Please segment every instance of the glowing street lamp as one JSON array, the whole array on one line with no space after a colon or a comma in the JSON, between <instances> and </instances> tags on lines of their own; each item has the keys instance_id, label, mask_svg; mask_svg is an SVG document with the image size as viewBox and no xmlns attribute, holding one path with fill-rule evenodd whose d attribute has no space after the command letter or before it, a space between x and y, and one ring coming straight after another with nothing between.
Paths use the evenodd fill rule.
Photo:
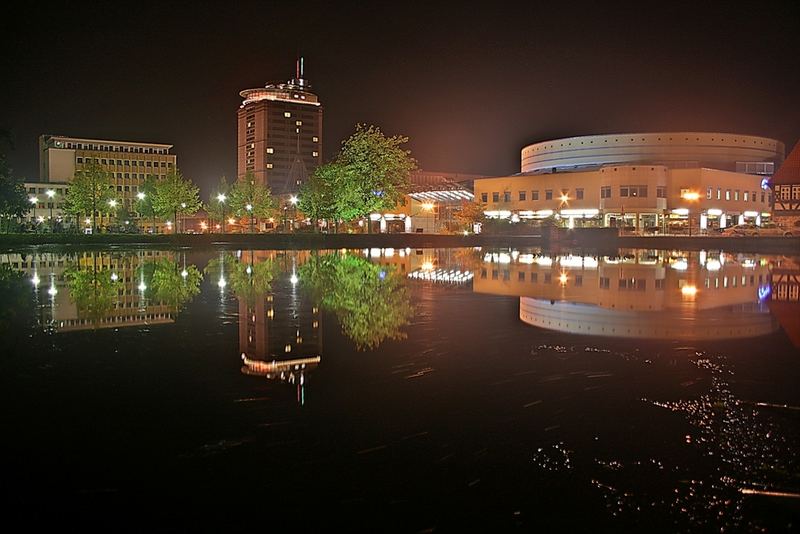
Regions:
<instances>
[{"instance_id":1,"label":"glowing street lamp","mask_svg":"<svg viewBox=\"0 0 800 534\"><path fill-rule=\"evenodd\" d=\"M108 201L109 206L113 209L114 209L117 207L118 203L115 199L112 199Z\"/></svg>"},{"instance_id":2,"label":"glowing street lamp","mask_svg":"<svg viewBox=\"0 0 800 534\"><path fill-rule=\"evenodd\" d=\"M48 189L45 193L47 196L49 200L50 219L52 222L53 214L53 198L54 198L56 194L55 190L51 189Z\"/></svg>"},{"instance_id":3,"label":"glowing street lamp","mask_svg":"<svg viewBox=\"0 0 800 534\"><path fill-rule=\"evenodd\" d=\"M245 205L245 209L247 210L250 215L250 233L253 233L253 227L254 223L253 218L253 205L249 203Z\"/></svg>"},{"instance_id":4,"label":"glowing street lamp","mask_svg":"<svg viewBox=\"0 0 800 534\"><path fill-rule=\"evenodd\" d=\"M221 229L222 233L225 233L225 226L224 228L225 220L225 207L226 195L220 192L217 196L217 200L221 205L222 209L221 220L222 224L222 228Z\"/></svg>"},{"instance_id":5,"label":"glowing street lamp","mask_svg":"<svg viewBox=\"0 0 800 534\"><path fill-rule=\"evenodd\" d=\"M138 192L136 196L137 196L138 200L142 201L146 198L146 194L143 192Z\"/></svg>"},{"instance_id":6,"label":"glowing street lamp","mask_svg":"<svg viewBox=\"0 0 800 534\"><path fill-rule=\"evenodd\" d=\"M690 202L696 202L700 199L700 194L695 191L683 191L681 194L681 198ZM688 210L687 214L688 222L688 234L691 238L692 232L691 210Z\"/></svg>"}]
</instances>

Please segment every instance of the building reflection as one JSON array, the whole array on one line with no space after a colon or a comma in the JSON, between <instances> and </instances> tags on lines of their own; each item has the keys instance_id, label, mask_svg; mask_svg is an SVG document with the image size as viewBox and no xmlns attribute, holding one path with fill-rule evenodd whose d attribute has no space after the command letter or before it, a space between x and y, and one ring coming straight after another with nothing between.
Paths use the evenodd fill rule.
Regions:
<instances>
[{"instance_id":1,"label":"building reflection","mask_svg":"<svg viewBox=\"0 0 800 534\"><path fill-rule=\"evenodd\" d=\"M621 251L619 256L601 256L551 255L515 251L486 253L473 287L475 292L520 296L520 319L525 323L547 329L578 334L639 338L674 339L720 339L752 337L771 333L778 327L765 301L770 291L769 261L756 255L737 255L720 252L688 252L648 250Z\"/></svg>"},{"instance_id":2,"label":"building reflection","mask_svg":"<svg viewBox=\"0 0 800 534\"><path fill-rule=\"evenodd\" d=\"M242 362L241 373L281 381L296 386L297 402L304 405L306 374L320 364L323 350L321 333L322 319L317 305L298 286L298 269L309 259L310 251L297 251L251 250L224 255L219 260L224 269L221 279L228 278L220 287L230 288L238 302L239 332L239 349Z\"/></svg>"},{"instance_id":3,"label":"building reflection","mask_svg":"<svg viewBox=\"0 0 800 534\"><path fill-rule=\"evenodd\" d=\"M770 297L768 303L770 310L787 334L794 346L800 348L800 257L781 257L772 258L770 263L771 275Z\"/></svg>"},{"instance_id":4,"label":"building reflection","mask_svg":"<svg viewBox=\"0 0 800 534\"><path fill-rule=\"evenodd\" d=\"M1 262L25 273L33 287L40 325L47 331L61 333L91 329L118 328L172 323L181 305L199 291L199 280L195 280L197 271L193 266L182 265L173 251L143 251L132 253L116 253L92 251L69 255L56 253L6 254L0 258Z\"/></svg>"}]
</instances>

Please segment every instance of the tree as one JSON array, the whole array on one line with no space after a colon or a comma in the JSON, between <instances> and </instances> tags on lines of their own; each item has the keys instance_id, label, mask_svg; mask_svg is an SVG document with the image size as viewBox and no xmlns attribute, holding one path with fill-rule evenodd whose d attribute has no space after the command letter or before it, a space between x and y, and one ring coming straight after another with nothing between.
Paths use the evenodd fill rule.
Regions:
<instances>
[{"instance_id":1,"label":"tree","mask_svg":"<svg viewBox=\"0 0 800 534\"><path fill-rule=\"evenodd\" d=\"M76 220L82 215L91 213L93 234L97 232L96 217L100 211L108 212L109 201L113 200L114 195L111 174L102 169L97 163L93 162L86 165L82 170L76 171L65 198L65 212L75 216Z\"/></svg>"},{"instance_id":2,"label":"tree","mask_svg":"<svg viewBox=\"0 0 800 534\"><path fill-rule=\"evenodd\" d=\"M140 218L150 218L152 221L152 233L156 234L156 213L153 202L155 196L156 186L158 179L153 175L148 175L138 188L136 204L135 209Z\"/></svg>"},{"instance_id":3,"label":"tree","mask_svg":"<svg viewBox=\"0 0 800 534\"><path fill-rule=\"evenodd\" d=\"M268 187L257 182L251 173L247 173L247 175L235 183L231 187L229 195L229 202L232 213L239 217L249 216L251 223L251 232L253 217L260 218L268 218L274 215L274 211L276 207L276 203Z\"/></svg>"},{"instance_id":4,"label":"tree","mask_svg":"<svg viewBox=\"0 0 800 534\"><path fill-rule=\"evenodd\" d=\"M400 203L409 186L409 174L418 167L410 152L400 147L408 141L408 137L398 136L386 137L377 126L358 124L354 133L342 143L342 149L333 162L342 168L336 174L336 211L342 219L347 220L367 216L371 213L393 208Z\"/></svg>"},{"instance_id":5,"label":"tree","mask_svg":"<svg viewBox=\"0 0 800 534\"><path fill-rule=\"evenodd\" d=\"M463 201L461 204L460 209L454 212L454 217L459 224L463 226L465 230L472 231L475 224L482 224L485 220L486 217L484 212L485 206L480 203L467 201Z\"/></svg>"},{"instance_id":6,"label":"tree","mask_svg":"<svg viewBox=\"0 0 800 534\"><path fill-rule=\"evenodd\" d=\"M199 188L189 180L183 177L179 170L175 169L167 174L165 178L156 182L153 198L153 207L158 215L165 218L172 217L177 231L178 214L195 214L202 206L199 196Z\"/></svg>"},{"instance_id":7,"label":"tree","mask_svg":"<svg viewBox=\"0 0 800 534\"><path fill-rule=\"evenodd\" d=\"M138 226L135 218L126 205L122 204L116 212L115 223L114 221L113 231L121 233L138 233Z\"/></svg>"},{"instance_id":8,"label":"tree","mask_svg":"<svg viewBox=\"0 0 800 534\"><path fill-rule=\"evenodd\" d=\"M323 219L338 219L336 208L336 184L338 176L343 167L335 163L329 163L317 167L311 177L301 185L299 196L298 209L313 220L315 232L318 228L317 221Z\"/></svg>"},{"instance_id":9,"label":"tree","mask_svg":"<svg viewBox=\"0 0 800 534\"><path fill-rule=\"evenodd\" d=\"M30 206L23 183L20 179L14 177L6 162L5 154L0 153L0 215L5 221L5 232L9 233L12 219L17 219L29 211Z\"/></svg>"},{"instance_id":10,"label":"tree","mask_svg":"<svg viewBox=\"0 0 800 534\"><path fill-rule=\"evenodd\" d=\"M227 197L229 193L230 187L226 177L222 176L219 181L217 186L213 192L209 196L208 201L205 205L205 209L208 214L210 219L220 220L224 226L223 220L226 214L226 207ZM224 195L226 197L224 200L220 200L220 195Z\"/></svg>"}]
</instances>

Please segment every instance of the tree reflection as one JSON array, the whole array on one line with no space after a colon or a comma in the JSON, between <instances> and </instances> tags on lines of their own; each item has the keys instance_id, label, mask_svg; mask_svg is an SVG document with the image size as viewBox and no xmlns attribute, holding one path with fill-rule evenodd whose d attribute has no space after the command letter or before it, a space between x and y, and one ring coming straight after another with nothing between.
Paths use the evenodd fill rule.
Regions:
<instances>
[{"instance_id":1,"label":"tree reflection","mask_svg":"<svg viewBox=\"0 0 800 534\"><path fill-rule=\"evenodd\" d=\"M14 269L8 264L0 264L0 303L0 337L3 341L6 350L12 353L18 344L24 343L28 330L34 321L34 305L29 284L26 284L26 277L23 273Z\"/></svg>"},{"instance_id":2,"label":"tree reflection","mask_svg":"<svg viewBox=\"0 0 800 534\"><path fill-rule=\"evenodd\" d=\"M96 253L92 252L91 257L91 263L84 266L78 261L72 263L66 267L64 275L71 298L75 305L81 318L89 320L93 326L101 319L105 318L114 307L120 286L119 281L114 278L112 273L107 272L98 266Z\"/></svg>"},{"instance_id":3,"label":"tree reflection","mask_svg":"<svg viewBox=\"0 0 800 534\"><path fill-rule=\"evenodd\" d=\"M257 299L265 297L272 289L272 282L275 276L276 268L275 262L271 259L265 259L255 262L251 251L248 258L247 252L241 259L230 253L226 253L217 258L211 259L205 269L206 274L219 277L230 290L239 298L243 300L249 305L255 303Z\"/></svg>"},{"instance_id":4,"label":"tree reflection","mask_svg":"<svg viewBox=\"0 0 800 534\"><path fill-rule=\"evenodd\" d=\"M402 276L392 267L376 265L363 258L349 255L334 254L314 255L299 270L299 277L322 307L335 313L345 334L354 341L359 350L376 348L386 339L404 339L407 335L400 329L407 324L413 315L413 308Z\"/></svg>"},{"instance_id":5,"label":"tree reflection","mask_svg":"<svg viewBox=\"0 0 800 534\"><path fill-rule=\"evenodd\" d=\"M166 305L176 307L178 310L194 298L200 291L200 283L203 277L202 273L193 265L181 267L180 264L168 258L163 258L142 266L146 272L152 270L149 287L152 291L151 295L154 300L159 301Z\"/></svg>"}]
</instances>

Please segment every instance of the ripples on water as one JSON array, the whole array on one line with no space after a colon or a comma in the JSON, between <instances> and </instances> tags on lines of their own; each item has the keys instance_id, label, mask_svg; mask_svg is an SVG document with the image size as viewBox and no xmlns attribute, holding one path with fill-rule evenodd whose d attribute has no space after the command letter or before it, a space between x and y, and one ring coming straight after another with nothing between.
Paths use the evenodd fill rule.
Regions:
<instances>
[{"instance_id":1,"label":"ripples on water","mask_svg":"<svg viewBox=\"0 0 800 534\"><path fill-rule=\"evenodd\" d=\"M42 482L48 498L82 509L75 495L109 495L109 515L145 498L150 482L161 503L142 516L142 526L172 498L183 507L205 506L221 524L231 521L238 502L265 499L291 514L307 509L340 508L333 524L310 520L314 526L392 525L409 530L478 526L495 530L536 527L548 530L781 531L798 522L798 379L800 375L796 333L798 264L795 258L709 252L623 251L617 256L547 254L540 251L375 249L360 251L135 251L7 254L0 258L3 302L5 426L20 439L4 446L7 458L40 459L37 467L11 469L17 503L31 506ZM47 453L54 444L67 451L57 459ZM250 524L248 516L236 516L235 524Z\"/></svg>"}]
</instances>

